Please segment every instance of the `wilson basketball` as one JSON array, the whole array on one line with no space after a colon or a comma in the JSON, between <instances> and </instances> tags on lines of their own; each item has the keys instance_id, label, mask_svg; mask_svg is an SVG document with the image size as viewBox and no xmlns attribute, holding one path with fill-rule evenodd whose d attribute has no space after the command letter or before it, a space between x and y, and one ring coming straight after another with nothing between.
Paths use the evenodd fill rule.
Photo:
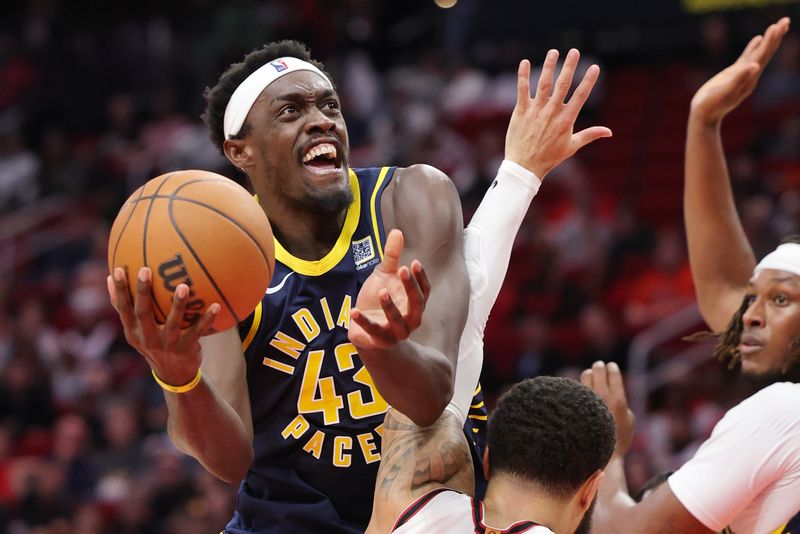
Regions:
<instances>
[{"instance_id":1,"label":"wilson basketball","mask_svg":"<svg viewBox=\"0 0 800 534\"><path fill-rule=\"evenodd\" d=\"M108 258L110 271L119 266L126 271L128 284L134 294L139 270L143 265L151 268L155 318L160 323L164 322L172 304L173 293L179 283L186 283L190 290L181 327L189 327L199 319L211 303L219 302L221 309L213 324L214 331L222 331L235 325L251 313L264 295L274 271L274 248L272 231L265 213L256 200L242 187L229 179L214 173L198 170L185 170L165 174L151 180L134 192L121 208L110 231Z\"/></svg>"}]
</instances>

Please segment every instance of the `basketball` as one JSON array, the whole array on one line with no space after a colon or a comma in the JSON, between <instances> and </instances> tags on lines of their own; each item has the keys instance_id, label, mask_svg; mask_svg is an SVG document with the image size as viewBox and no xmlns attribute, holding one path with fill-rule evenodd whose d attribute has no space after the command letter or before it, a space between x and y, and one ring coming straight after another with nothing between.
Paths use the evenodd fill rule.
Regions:
<instances>
[{"instance_id":1,"label":"basketball","mask_svg":"<svg viewBox=\"0 0 800 534\"><path fill-rule=\"evenodd\" d=\"M190 289L181 328L189 327L199 320L209 305L217 301L222 307L213 324L213 330L219 332L234 326L253 311L264 295L272 276L275 260L272 230L265 212L248 191L230 179L214 173L198 170L184 170L168 173L154 178L135 191L122 206L113 224L109 239L108 261L111 273L117 267L124 268L131 291L135 293L138 271L144 266L151 268L154 311L157 322L164 323L172 304L173 293L179 283L186 283Z\"/></svg>"}]
</instances>

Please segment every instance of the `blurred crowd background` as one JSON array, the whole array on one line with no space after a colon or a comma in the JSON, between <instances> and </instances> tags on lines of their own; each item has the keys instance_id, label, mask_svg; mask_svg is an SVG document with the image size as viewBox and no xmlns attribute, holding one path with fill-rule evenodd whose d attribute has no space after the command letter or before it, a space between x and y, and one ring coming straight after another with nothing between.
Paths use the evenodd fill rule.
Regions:
<instances>
[{"instance_id":1,"label":"blurred crowd background","mask_svg":"<svg viewBox=\"0 0 800 534\"><path fill-rule=\"evenodd\" d=\"M515 67L523 56L539 64L548 48L582 50L581 72L593 62L602 66L601 79L579 121L581 127L600 123L614 130L614 139L598 141L549 174L517 239L507 279L487 327L483 387L490 405L509 383L542 373L574 376L597 359L616 361L626 370L639 423L629 470L631 488L689 458L725 410L749 392L732 373L710 359L710 347L681 341L682 335L704 329L695 307L681 217L683 143L689 100L701 83L736 58L748 39L782 15L800 15L795 2L757 8L703 11L703 1L596 2L564 1L543 7L541 2L461 0L446 10L429 1L318 0L127 2L33 0L5 7L0 24L0 533L217 533L230 516L236 488L219 482L173 448L165 434L166 408L142 358L126 344L105 288L107 237L110 223L126 197L147 179L176 168L215 170L243 183L243 178L215 151L199 118L204 106L202 93L232 61L267 41L282 38L302 39L335 76L349 128L354 166L429 163L449 173L460 191L467 221L502 161L505 128L515 100ZM745 228L759 258L783 236L800 231L800 34L790 32L752 97L724 123L724 135L734 189Z\"/></svg>"}]
</instances>

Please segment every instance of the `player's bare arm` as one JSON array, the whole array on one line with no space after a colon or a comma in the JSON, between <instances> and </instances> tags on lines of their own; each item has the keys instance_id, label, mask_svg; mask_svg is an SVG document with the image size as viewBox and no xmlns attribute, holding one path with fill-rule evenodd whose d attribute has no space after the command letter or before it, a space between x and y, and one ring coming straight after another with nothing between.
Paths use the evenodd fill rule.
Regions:
<instances>
[{"instance_id":1,"label":"player's bare arm","mask_svg":"<svg viewBox=\"0 0 800 534\"><path fill-rule=\"evenodd\" d=\"M352 315L349 336L385 400L422 427L433 424L451 399L459 342L468 311L469 285L463 251L463 220L457 191L447 176L429 165L415 165L398 171L380 201L386 229L399 228L402 232L389 232L383 264L376 269L361 289Z\"/></svg>"},{"instance_id":2,"label":"player's bare arm","mask_svg":"<svg viewBox=\"0 0 800 534\"><path fill-rule=\"evenodd\" d=\"M219 311L219 303L211 304L198 322L187 330L180 328L189 290L187 284L179 284L175 291L172 307L163 326L157 323L154 316L151 286L152 274L149 268L140 270L134 295L129 291L123 271L118 267L108 281L110 297L120 316L127 341L144 357L155 374L166 384L180 385L191 383L202 366L200 382L190 390L182 393L164 391L169 413L168 426L169 435L177 448L196 458L210 473L227 482L235 482L241 479L251 464L253 456L252 441L253 433L241 345L235 328L201 339Z\"/></svg>"},{"instance_id":3,"label":"player's bare arm","mask_svg":"<svg viewBox=\"0 0 800 534\"><path fill-rule=\"evenodd\" d=\"M687 131L685 170L684 210L690 263L700 309L704 318L713 331L722 331L740 305L755 264L755 258L737 214L730 183L721 137L721 125L725 116L751 94L763 70L776 51L789 26L789 18L783 18L768 28L764 34L753 37L736 62L707 81L693 97Z\"/></svg>"},{"instance_id":4,"label":"player's bare arm","mask_svg":"<svg viewBox=\"0 0 800 534\"><path fill-rule=\"evenodd\" d=\"M421 428L395 409L390 408L385 417L383 434L382 457L377 478L373 511L368 533L388 533L403 510L416 499L436 488L444 487L470 494L474 491L474 472L469 448L459 420L452 412L444 411L438 421L429 427Z\"/></svg>"},{"instance_id":5,"label":"player's bare arm","mask_svg":"<svg viewBox=\"0 0 800 534\"><path fill-rule=\"evenodd\" d=\"M592 533L609 534L623 532L632 534L665 533L705 534L712 532L693 516L679 501L666 483L661 485L645 499L638 504L631 498L627 486L624 468L624 460L633 438L634 418L627 401L621 373L616 363L612 362L607 365L602 362L598 362L581 374L581 382L596 392L606 403L614 417L617 429L617 440L615 450L602 478L597 496L597 501L592 523Z\"/></svg>"}]
</instances>

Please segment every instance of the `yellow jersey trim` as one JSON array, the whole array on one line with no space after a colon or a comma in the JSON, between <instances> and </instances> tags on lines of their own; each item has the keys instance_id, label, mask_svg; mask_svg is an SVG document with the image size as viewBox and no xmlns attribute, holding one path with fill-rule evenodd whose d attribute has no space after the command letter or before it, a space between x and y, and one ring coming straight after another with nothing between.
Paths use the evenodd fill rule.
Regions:
<instances>
[{"instance_id":1,"label":"yellow jersey trim","mask_svg":"<svg viewBox=\"0 0 800 534\"><path fill-rule=\"evenodd\" d=\"M388 167L383 167L380 172L371 197L370 208L374 234L380 259L383 260L383 255L384 257L380 236L380 232L378 226L377 209L376 205L378 193L383 183L390 168Z\"/></svg>"},{"instance_id":2,"label":"yellow jersey trim","mask_svg":"<svg viewBox=\"0 0 800 534\"><path fill-rule=\"evenodd\" d=\"M247 334L242 344L243 348L243 351L246 351L249 346L254 338L258 329L260 325L262 314L262 301L260 301L256 307L254 311L254 316L253 321Z\"/></svg>"},{"instance_id":3,"label":"yellow jersey trim","mask_svg":"<svg viewBox=\"0 0 800 534\"><path fill-rule=\"evenodd\" d=\"M782 534L787 526L788 524L788 523L779 527L770 534Z\"/></svg>"},{"instance_id":4,"label":"yellow jersey trim","mask_svg":"<svg viewBox=\"0 0 800 534\"><path fill-rule=\"evenodd\" d=\"M351 190L353 194L353 201L348 208L341 232L336 242L330 251L320 260L304 260L291 255L279 242L276 237L274 241L276 259L297 273L308 276L320 276L336 266L343 258L351 246L351 239L358 225L360 210L360 191L358 179L354 171L350 168L349 173Z\"/></svg>"}]
</instances>

